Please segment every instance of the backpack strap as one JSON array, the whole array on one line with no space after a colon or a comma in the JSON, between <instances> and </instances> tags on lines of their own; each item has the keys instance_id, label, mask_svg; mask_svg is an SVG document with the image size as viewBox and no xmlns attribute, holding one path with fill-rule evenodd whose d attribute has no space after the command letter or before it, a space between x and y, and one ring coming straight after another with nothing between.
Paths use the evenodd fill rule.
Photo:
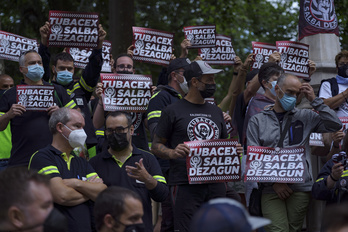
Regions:
<instances>
[{"instance_id":1,"label":"backpack strap","mask_svg":"<svg viewBox=\"0 0 348 232\"><path fill-rule=\"evenodd\" d=\"M319 91L321 87L324 82L329 82L330 84L332 96L333 97L337 95L339 91L338 85L336 77L333 77L333 78L322 80L319 88L317 96L318 95L319 97Z\"/></svg>"}]
</instances>

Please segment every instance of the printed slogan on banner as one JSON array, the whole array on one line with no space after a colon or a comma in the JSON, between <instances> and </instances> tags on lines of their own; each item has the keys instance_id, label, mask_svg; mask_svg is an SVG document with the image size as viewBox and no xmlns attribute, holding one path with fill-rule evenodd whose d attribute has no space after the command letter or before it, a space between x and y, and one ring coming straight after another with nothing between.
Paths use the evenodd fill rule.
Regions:
<instances>
[{"instance_id":1,"label":"printed slogan on banner","mask_svg":"<svg viewBox=\"0 0 348 232\"><path fill-rule=\"evenodd\" d=\"M237 181L241 180L241 165L239 155L238 157L236 146L238 142L235 140L222 139L220 140L199 140L195 141L185 142L190 148L190 154L186 158L186 163L188 178L190 184L194 184L211 183L231 181Z\"/></svg>"},{"instance_id":2,"label":"printed slogan on banner","mask_svg":"<svg viewBox=\"0 0 348 232\"><path fill-rule=\"evenodd\" d=\"M281 60L279 65L284 69L285 73L293 74L294 75L300 78L307 79L309 79L309 67L308 63L309 53L309 45L297 42L289 41L277 41L276 43L277 49L281 54Z\"/></svg>"},{"instance_id":3,"label":"printed slogan on banner","mask_svg":"<svg viewBox=\"0 0 348 232\"><path fill-rule=\"evenodd\" d=\"M191 44L192 45L188 48L202 48L215 47L216 45L216 29L215 25L209 25L205 26L192 26L184 27L184 32L185 38L189 40Z\"/></svg>"},{"instance_id":4,"label":"printed slogan on banner","mask_svg":"<svg viewBox=\"0 0 348 232\"><path fill-rule=\"evenodd\" d=\"M165 65L169 65L170 58L173 52L173 41L174 33L172 33L151 29L139 27L133 27L133 43L134 47L133 54L133 59L136 60L154 64Z\"/></svg>"},{"instance_id":5,"label":"printed slogan on banner","mask_svg":"<svg viewBox=\"0 0 348 232\"><path fill-rule=\"evenodd\" d=\"M36 40L27 38L14 34L3 31L0 31L0 58L4 59L18 62L19 60L20 55L24 52L30 50L38 50L37 42Z\"/></svg>"},{"instance_id":6,"label":"printed slogan on banner","mask_svg":"<svg viewBox=\"0 0 348 232\"><path fill-rule=\"evenodd\" d=\"M49 11L50 32L48 40L48 46L67 47L97 48L98 40L98 31L99 17L97 13L82 13L78 12L56 11Z\"/></svg>"},{"instance_id":7,"label":"printed slogan on banner","mask_svg":"<svg viewBox=\"0 0 348 232\"><path fill-rule=\"evenodd\" d=\"M89 57L92 53L92 49L90 48L81 49L79 48L68 48L67 51L73 57L74 61L74 65L76 68L80 68L84 69L87 65L89 61ZM111 72L110 60L111 50L111 42L107 41L103 41L102 54L103 61L102 72Z\"/></svg>"},{"instance_id":8,"label":"printed slogan on banner","mask_svg":"<svg viewBox=\"0 0 348 232\"><path fill-rule=\"evenodd\" d=\"M208 48L202 48L197 51L202 58L204 62L205 60L208 64L213 65L231 65L235 64L235 52L232 46L232 42L231 38L223 35L216 35L216 47Z\"/></svg>"},{"instance_id":9,"label":"printed slogan on banner","mask_svg":"<svg viewBox=\"0 0 348 232\"><path fill-rule=\"evenodd\" d=\"M304 174L306 165L305 156L305 148L301 146L297 147L285 148L275 148L255 146L248 146L246 162L246 168L244 176L244 181L259 182L270 182L293 183L305 183Z\"/></svg>"},{"instance_id":10,"label":"printed slogan on banner","mask_svg":"<svg viewBox=\"0 0 348 232\"><path fill-rule=\"evenodd\" d=\"M25 106L26 110L29 110L44 111L48 108L54 105L54 86L41 86L43 85L37 86L22 85L18 85L16 86L17 94L17 103L22 105Z\"/></svg>"},{"instance_id":11,"label":"printed slogan on banner","mask_svg":"<svg viewBox=\"0 0 348 232\"><path fill-rule=\"evenodd\" d=\"M252 42L253 54L255 55L254 58L254 62L252 66L252 69L260 69L263 64L268 62L269 58L270 55L276 51L276 46L272 44L260 42Z\"/></svg>"},{"instance_id":12,"label":"printed slogan on banner","mask_svg":"<svg viewBox=\"0 0 348 232\"><path fill-rule=\"evenodd\" d=\"M152 78L148 75L140 75L118 74L109 74L101 73L101 79L103 86L103 105L105 111L121 111L142 112L146 112L146 111L151 95Z\"/></svg>"}]
</instances>

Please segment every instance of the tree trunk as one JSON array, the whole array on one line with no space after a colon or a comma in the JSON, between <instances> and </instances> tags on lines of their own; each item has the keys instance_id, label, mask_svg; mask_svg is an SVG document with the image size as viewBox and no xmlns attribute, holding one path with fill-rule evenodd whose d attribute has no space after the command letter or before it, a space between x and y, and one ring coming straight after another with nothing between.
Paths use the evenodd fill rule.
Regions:
<instances>
[{"instance_id":1,"label":"tree trunk","mask_svg":"<svg viewBox=\"0 0 348 232\"><path fill-rule=\"evenodd\" d=\"M108 33L112 43L112 52L114 59L118 54L127 52L127 48L131 45L132 41L132 26L134 26L135 17L134 16L134 0L109 0L109 29Z\"/></svg>"}]
</instances>

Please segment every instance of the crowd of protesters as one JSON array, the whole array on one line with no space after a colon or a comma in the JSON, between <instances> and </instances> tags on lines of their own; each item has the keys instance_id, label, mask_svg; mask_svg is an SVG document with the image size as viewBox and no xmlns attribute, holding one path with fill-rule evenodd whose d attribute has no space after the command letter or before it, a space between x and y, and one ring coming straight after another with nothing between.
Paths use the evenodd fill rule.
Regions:
<instances>
[{"instance_id":1,"label":"crowd of protesters","mask_svg":"<svg viewBox=\"0 0 348 232\"><path fill-rule=\"evenodd\" d=\"M337 76L322 82L318 97L309 83L285 72L278 64L281 58L280 52L274 52L259 70L251 70L254 54L249 54L244 63L236 55L233 75L227 95L218 105L205 101L216 93L215 74L222 73L223 69L214 69L199 57L192 61L187 58L190 41L185 39L181 44L181 53L179 59L173 56L168 67L164 68L151 98L146 112L110 112L103 110L102 85L99 81L103 61L101 48L106 35L102 25L98 27L99 46L93 50L81 77L75 77L74 57L65 52L53 55L52 63L47 41L50 26L47 21L40 29L41 41L38 52L31 49L20 56L19 69L23 76L20 85L35 86L54 86L54 105L43 111L30 111L16 101L16 89L10 72L0 75L0 196L6 202L0 205L0 231L68 231L73 232L110 231L249 231L257 229L261 231L301 231L311 198L323 200L330 204L340 203L348 199L346 186L348 175L347 166L348 138L339 117L348 117L348 51L341 51L336 57ZM186 157L190 152L189 146L183 142L195 140L228 139L236 136L240 139L236 150L243 161L247 146L280 147L304 146L306 164L304 177L305 182L300 184L278 183L228 183L188 184ZM313 132L326 133L323 151L327 160L318 177L313 176L311 164L311 149L308 139ZM136 73L133 60L132 45L111 62L113 73L132 75ZM254 188L263 190L260 201L263 218L252 217L246 211ZM325 224L328 232L347 227L348 223L338 220L336 227ZM311 109L301 109L297 107L304 98L310 103ZM316 70L315 62L308 60L310 77ZM233 132L227 133L226 122L232 123ZM204 118L204 125L200 126L198 118ZM196 120L196 128L190 126Z\"/></svg>"}]
</instances>

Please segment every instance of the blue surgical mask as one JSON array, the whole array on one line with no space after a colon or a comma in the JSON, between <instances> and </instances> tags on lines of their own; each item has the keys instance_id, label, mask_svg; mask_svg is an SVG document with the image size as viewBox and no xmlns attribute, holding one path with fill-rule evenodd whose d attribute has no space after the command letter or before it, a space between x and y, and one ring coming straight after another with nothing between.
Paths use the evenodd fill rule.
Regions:
<instances>
[{"instance_id":1,"label":"blue surgical mask","mask_svg":"<svg viewBox=\"0 0 348 232\"><path fill-rule=\"evenodd\" d=\"M26 78L27 77L34 82L40 81L44 74L44 70L43 67L38 64L34 64L36 65L32 65L28 66L28 73L26 74Z\"/></svg>"},{"instance_id":2,"label":"blue surgical mask","mask_svg":"<svg viewBox=\"0 0 348 232\"><path fill-rule=\"evenodd\" d=\"M66 70L62 71L57 72L57 78L56 80L59 84L64 85L64 86L69 84L69 83L73 81L73 73Z\"/></svg>"},{"instance_id":3,"label":"blue surgical mask","mask_svg":"<svg viewBox=\"0 0 348 232\"><path fill-rule=\"evenodd\" d=\"M296 99L297 101L296 97L288 95L289 94L284 93L282 89L279 86L279 88L283 93L284 94L282 98L280 100L278 96L278 98L281 104L282 108L286 111L290 111L295 108L296 103Z\"/></svg>"},{"instance_id":4,"label":"blue surgical mask","mask_svg":"<svg viewBox=\"0 0 348 232\"><path fill-rule=\"evenodd\" d=\"M275 87L277 83L277 81L274 81L270 82L272 86L272 88L270 90L273 95L276 96Z\"/></svg>"}]
</instances>

